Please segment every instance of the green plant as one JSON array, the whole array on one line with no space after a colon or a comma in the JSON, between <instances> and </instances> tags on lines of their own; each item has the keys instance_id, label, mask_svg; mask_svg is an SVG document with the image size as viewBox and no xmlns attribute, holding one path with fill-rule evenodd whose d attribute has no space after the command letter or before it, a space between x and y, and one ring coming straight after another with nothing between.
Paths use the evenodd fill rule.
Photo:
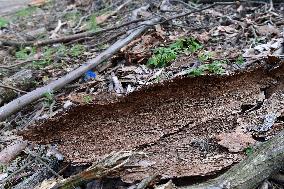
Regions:
<instances>
[{"instance_id":1,"label":"green plant","mask_svg":"<svg viewBox=\"0 0 284 189\"><path fill-rule=\"evenodd\" d=\"M245 154L248 156L252 155L254 151L253 147L248 147L246 148L245 149Z\"/></svg>"},{"instance_id":2,"label":"green plant","mask_svg":"<svg viewBox=\"0 0 284 189\"><path fill-rule=\"evenodd\" d=\"M239 55L236 61L236 64L241 65L244 63L244 59L243 56L240 55L240 57Z\"/></svg>"},{"instance_id":3,"label":"green plant","mask_svg":"<svg viewBox=\"0 0 284 189\"><path fill-rule=\"evenodd\" d=\"M202 62L207 61L212 58L213 53L211 52L205 51L198 54L198 60Z\"/></svg>"},{"instance_id":4,"label":"green plant","mask_svg":"<svg viewBox=\"0 0 284 189\"><path fill-rule=\"evenodd\" d=\"M83 99L85 103L91 103L92 101L92 97L88 95L86 96L84 96Z\"/></svg>"},{"instance_id":5,"label":"green plant","mask_svg":"<svg viewBox=\"0 0 284 189\"><path fill-rule=\"evenodd\" d=\"M1 17L0 17L0 29L7 26L9 22L7 22L9 21L5 19Z\"/></svg>"},{"instance_id":6,"label":"green plant","mask_svg":"<svg viewBox=\"0 0 284 189\"><path fill-rule=\"evenodd\" d=\"M85 46L80 44L75 44L77 45L72 46L70 50L70 55L74 57L78 57L80 55L86 50Z\"/></svg>"},{"instance_id":7,"label":"green plant","mask_svg":"<svg viewBox=\"0 0 284 189\"><path fill-rule=\"evenodd\" d=\"M197 68L190 69L188 72L189 75L194 76L199 76L204 74L205 72L217 74L223 74L225 71L223 67L223 63L224 64L228 63L225 61L220 61L216 60L211 63L209 64L204 64L200 66Z\"/></svg>"},{"instance_id":8,"label":"green plant","mask_svg":"<svg viewBox=\"0 0 284 189\"><path fill-rule=\"evenodd\" d=\"M184 41L186 49L184 50L187 50L191 52L195 52L200 49L204 47L195 39L191 37L190 38L186 38Z\"/></svg>"},{"instance_id":9,"label":"green plant","mask_svg":"<svg viewBox=\"0 0 284 189\"><path fill-rule=\"evenodd\" d=\"M42 51L43 51L42 54L42 58L40 60L34 61L33 62L33 67L37 69L43 68L47 66L48 65L50 65L52 61L52 57L54 53L54 49L49 47L44 47Z\"/></svg>"},{"instance_id":10,"label":"green plant","mask_svg":"<svg viewBox=\"0 0 284 189\"><path fill-rule=\"evenodd\" d=\"M225 70L224 69L222 66L223 64L227 64L226 63L225 61L220 61L216 60L214 61L210 64L205 64L204 67L205 65L205 70L209 71L211 73L219 74L223 74Z\"/></svg>"},{"instance_id":11,"label":"green plant","mask_svg":"<svg viewBox=\"0 0 284 189\"><path fill-rule=\"evenodd\" d=\"M169 62L175 60L176 58L177 53L173 50L169 48L165 48L161 47L162 48L159 48L155 51L153 56L148 60L148 65L155 67L162 67L166 66Z\"/></svg>"},{"instance_id":12,"label":"green plant","mask_svg":"<svg viewBox=\"0 0 284 189\"><path fill-rule=\"evenodd\" d=\"M92 14L89 18L87 25L88 25L88 29L93 31L97 31L99 28L97 22L97 18L96 14Z\"/></svg>"},{"instance_id":13,"label":"green plant","mask_svg":"<svg viewBox=\"0 0 284 189\"><path fill-rule=\"evenodd\" d=\"M34 55L36 51L37 50L33 47L27 47L23 48L19 49L21 50L16 51L15 56L17 59L21 60L25 60Z\"/></svg>"},{"instance_id":14,"label":"green plant","mask_svg":"<svg viewBox=\"0 0 284 189\"><path fill-rule=\"evenodd\" d=\"M16 16L19 17L25 17L29 16L35 12L36 11L36 7L32 6L30 7L28 7L20 10L15 13Z\"/></svg>"},{"instance_id":15,"label":"green plant","mask_svg":"<svg viewBox=\"0 0 284 189\"><path fill-rule=\"evenodd\" d=\"M61 57L66 56L68 53L68 49L64 44L60 44L56 51L57 55Z\"/></svg>"},{"instance_id":16,"label":"green plant","mask_svg":"<svg viewBox=\"0 0 284 189\"><path fill-rule=\"evenodd\" d=\"M190 37L189 38L185 38L179 39L167 47L160 47L154 50L153 56L148 60L147 64L152 67L163 67L168 65L168 63L176 59L177 55L183 52L183 51L187 51L194 52L203 47L202 46L197 40L196 40Z\"/></svg>"},{"instance_id":17,"label":"green plant","mask_svg":"<svg viewBox=\"0 0 284 189\"><path fill-rule=\"evenodd\" d=\"M51 92L47 92L43 94L44 101L46 105L51 105L53 103L54 99L54 94Z\"/></svg>"},{"instance_id":18,"label":"green plant","mask_svg":"<svg viewBox=\"0 0 284 189\"><path fill-rule=\"evenodd\" d=\"M204 74L204 70L201 68L194 68L190 70L189 70L188 74L191 76L196 77L196 76L200 76Z\"/></svg>"}]
</instances>

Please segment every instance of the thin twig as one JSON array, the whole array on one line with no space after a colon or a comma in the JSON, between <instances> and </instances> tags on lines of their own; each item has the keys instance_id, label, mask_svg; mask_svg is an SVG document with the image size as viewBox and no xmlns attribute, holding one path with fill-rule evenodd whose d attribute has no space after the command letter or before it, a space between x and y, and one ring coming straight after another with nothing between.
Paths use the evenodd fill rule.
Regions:
<instances>
[{"instance_id":1,"label":"thin twig","mask_svg":"<svg viewBox=\"0 0 284 189\"><path fill-rule=\"evenodd\" d=\"M0 66L0 69L12 69L14 67L19 66L23 64L32 63L34 61L39 61L44 59L31 59L29 60L28 60L21 62L16 63L11 65L5 66Z\"/></svg>"},{"instance_id":2,"label":"thin twig","mask_svg":"<svg viewBox=\"0 0 284 189\"><path fill-rule=\"evenodd\" d=\"M61 178L61 176L56 172L46 163L39 157L36 157L36 160L40 162L42 164L51 172L53 172L51 173L58 177Z\"/></svg>"},{"instance_id":3,"label":"thin twig","mask_svg":"<svg viewBox=\"0 0 284 189\"><path fill-rule=\"evenodd\" d=\"M5 180L0 181L0 183L4 183L11 179L12 177L21 172L26 168L31 165L34 161L35 160L32 160L26 163L19 169L10 174L9 176L4 179ZM30 157L29 155L27 159L31 158Z\"/></svg>"},{"instance_id":4,"label":"thin twig","mask_svg":"<svg viewBox=\"0 0 284 189\"><path fill-rule=\"evenodd\" d=\"M71 35L64 37L55 39L51 39L39 41L24 42L8 41L0 41L0 47L1 45L6 46L15 46L19 47L24 46L41 46L53 44L58 43L64 43L81 38L91 37L97 34L103 33L109 31L118 29L134 23L136 23L146 20L144 19L135 19L137 20L132 20L128 22L124 23L120 25L111 27L96 31L90 31L77 34Z\"/></svg>"},{"instance_id":5,"label":"thin twig","mask_svg":"<svg viewBox=\"0 0 284 189\"><path fill-rule=\"evenodd\" d=\"M188 1L188 3L183 2L185 1L179 0L171 0L171 2L176 2L181 4L191 9L199 10L198 9L197 7L196 4L192 3L193 2Z\"/></svg>"},{"instance_id":6,"label":"thin twig","mask_svg":"<svg viewBox=\"0 0 284 189\"><path fill-rule=\"evenodd\" d=\"M16 91L21 93L25 93L26 95L27 92L16 88L11 86L0 84L0 88L4 88Z\"/></svg>"}]
</instances>

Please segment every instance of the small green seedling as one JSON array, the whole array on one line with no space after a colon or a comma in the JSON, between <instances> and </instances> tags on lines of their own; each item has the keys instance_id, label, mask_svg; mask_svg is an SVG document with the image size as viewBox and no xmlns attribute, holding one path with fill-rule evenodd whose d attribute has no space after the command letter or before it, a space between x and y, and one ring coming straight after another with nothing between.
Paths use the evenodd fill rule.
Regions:
<instances>
[{"instance_id":1,"label":"small green seedling","mask_svg":"<svg viewBox=\"0 0 284 189\"><path fill-rule=\"evenodd\" d=\"M86 49L84 45L79 44L75 44L77 45L72 46L70 50L70 55L74 57L77 57L83 54L83 53Z\"/></svg>"},{"instance_id":2,"label":"small green seedling","mask_svg":"<svg viewBox=\"0 0 284 189\"><path fill-rule=\"evenodd\" d=\"M26 48L22 48L15 53L15 57L20 60L26 60L35 54L36 50L34 47L24 47Z\"/></svg>"},{"instance_id":3,"label":"small green seedling","mask_svg":"<svg viewBox=\"0 0 284 189\"><path fill-rule=\"evenodd\" d=\"M35 12L37 8L33 6L32 6L30 7L29 7L22 9L18 11L17 11L15 15L20 18L21 17L27 17L31 15Z\"/></svg>"},{"instance_id":4,"label":"small green seedling","mask_svg":"<svg viewBox=\"0 0 284 189\"><path fill-rule=\"evenodd\" d=\"M54 100L54 94L51 92L47 92L43 94L44 101L47 106L48 104L48 106L52 104Z\"/></svg>"},{"instance_id":5,"label":"small green seedling","mask_svg":"<svg viewBox=\"0 0 284 189\"><path fill-rule=\"evenodd\" d=\"M87 25L88 25L87 28L88 26L88 30L95 31L97 31L99 28L97 22L97 18L96 14L92 14L89 18Z\"/></svg>"},{"instance_id":6,"label":"small green seedling","mask_svg":"<svg viewBox=\"0 0 284 189\"><path fill-rule=\"evenodd\" d=\"M202 48L202 45L196 40L190 37L188 38L182 39L178 39L178 40L171 44L167 47L161 47L154 50L153 56L149 59L147 65L151 67L163 67L167 66L170 62L176 59L177 55L184 52L185 51L194 52Z\"/></svg>"},{"instance_id":7,"label":"small green seedling","mask_svg":"<svg viewBox=\"0 0 284 189\"><path fill-rule=\"evenodd\" d=\"M248 147L246 148L245 149L245 154L248 156L252 155L254 151L253 147Z\"/></svg>"},{"instance_id":8,"label":"small green seedling","mask_svg":"<svg viewBox=\"0 0 284 189\"><path fill-rule=\"evenodd\" d=\"M225 71L223 67L221 66L224 64L226 64L226 61L220 61L216 60L214 61L210 64L207 64L205 68L205 70L209 71L210 73L219 74L223 74Z\"/></svg>"},{"instance_id":9,"label":"small green seedling","mask_svg":"<svg viewBox=\"0 0 284 189\"><path fill-rule=\"evenodd\" d=\"M213 53L208 51L205 51L198 54L198 59L200 62L204 62L207 61L212 58Z\"/></svg>"},{"instance_id":10,"label":"small green seedling","mask_svg":"<svg viewBox=\"0 0 284 189\"><path fill-rule=\"evenodd\" d=\"M201 68L195 68L191 69L188 73L189 75L194 77L203 75L204 74L204 70Z\"/></svg>"},{"instance_id":11,"label":"small green seedling","mask_svg":"<svg viewBox=\"0 0 284 189\"><path fill-rule=\"evenodd\" d=\"M88 95L83 97L84 102L88 104L92 102L92 97Z\"/></svg>"},{"instance_id":12,"label":"small green seedling","mask_svg":"<svg viewBox=\"0 0 284 189\"><path fill-rule=\"evenodd\" d=\"M56 51L57 56L62 57L67 56L68 52L68 48L63 44L60 44Z\"/></svg>"},{"instance_id":13,"label":"small green seedling","mask_svg":"<svg viewBox=\"0 0 284 189\"><path fill-rule=\"evenodd\" d=\"M240 55L240 57L239 55L236 61L236 64L241 65L244 63L244 59L243 56Z\"/></svg>"},{"instance_id":14,"label":"small green seedling","mask_svg":"<svg viewBox=\"0 0 284 189\"><path fill-rule=\"evenodd\" d=\"M8 26L8 22L9 24L8 20L7 20L4 18L0 17L0 29Z\"/></svg>"},{"instance_id":15,"label":"small green seedling","mask_svg":"<svg viewBox=\"0 0 284 189\"><path fill-rule=\"evenodd\" d=\"M42 53L42 57L41 59L37 61L33 61L33 67L36 69L40 69L45 67L51 64L52 62L52 58L55 51L53 48L49 47L44 47L42 51L43 51Z\"/></svg>"},{"instance_id":16,"label":"small green seedling","mask_svg":"<svg viewBox=\"0 0 284 189\"><path fill-rule=\"evenodd\" d=\"M202 75L206 72L208 73L219 74L223 74L225 71L223 67L223 65L227 63L226 61L220 61L216 60L211 63L209 64L204 64L198 67L199 68L190 69L188 73L191 76L195 76L193 77Z\"/></svg>"}]
</instances>

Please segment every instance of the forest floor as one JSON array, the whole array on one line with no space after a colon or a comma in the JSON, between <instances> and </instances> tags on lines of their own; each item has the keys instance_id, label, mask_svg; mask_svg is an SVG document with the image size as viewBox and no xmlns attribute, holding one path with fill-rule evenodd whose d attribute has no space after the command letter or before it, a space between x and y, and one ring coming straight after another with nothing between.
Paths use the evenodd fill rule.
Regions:
<instances>
[{"instance_id":1,"label":"forest floor","mask_svg":"<svg viewBox=\"0 0 284 189\"><path fill-rule=\"evenodd\" d=\"M94 179L82 184L77 188L135 188L140 181L155 175L160 175L155 184L160 184L172 179L175 185L179 186L193 184L216 177L257 150L258 146L284 129L283 46L284 4L270 4L257 2L223 3L212 5L188 3L181 1L146 1L142 0L122 1L99 0L95 1L49 1L39 0L31 1L32 5L21 8L13 0L13 7L0 0L0 106L4 107L8 103L22 95L47 84L65 75L101 53L138 26L142 21L158 15L163 19L117 52L110 58L57 91L51 91L1 122L0 151L1 170L0 181L4 188L33 188L47 178L67 178L84 170L113 152L125 151L141 154L130 158L124 168L113 176L102 180ZM283 183L269 179L260 184L259 188L266 184L273 188L284 188ZM95 34L66 41L64 37L85 32ZM27 5L29 1L21 1L21 6ZM61 38L56 44L50 41ZM49 41L43 45L38 45L43 41ZM111 28L103 33L105 28Z\"/></svg>"}]
</instances>

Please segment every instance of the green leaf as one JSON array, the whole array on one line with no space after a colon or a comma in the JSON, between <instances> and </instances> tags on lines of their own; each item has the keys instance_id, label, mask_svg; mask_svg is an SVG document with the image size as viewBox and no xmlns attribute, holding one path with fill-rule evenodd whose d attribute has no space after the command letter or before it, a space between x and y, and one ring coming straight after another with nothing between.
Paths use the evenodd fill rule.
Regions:
<instances>
[{"instance_id":1,"label":"green leaf","mask_svg":"<svg viewBox=\"0 0 284 189\"><path fill-rule=\"evenodd\" d=\"M253 147L247 147L245 150L245 154L248 156L252 155L254 151Z\"/></svg>"},{"instance_id":2,"label":"green leaf","mask_svg":"<svg viewBox=\"0 0 284 189\"><path fill-rule=\"evenodd\" d=\"M0 29L8 26L8 22L9 24L8 20L4 19L5 18L0 17Z\"/></svg>"}]
</instances>

